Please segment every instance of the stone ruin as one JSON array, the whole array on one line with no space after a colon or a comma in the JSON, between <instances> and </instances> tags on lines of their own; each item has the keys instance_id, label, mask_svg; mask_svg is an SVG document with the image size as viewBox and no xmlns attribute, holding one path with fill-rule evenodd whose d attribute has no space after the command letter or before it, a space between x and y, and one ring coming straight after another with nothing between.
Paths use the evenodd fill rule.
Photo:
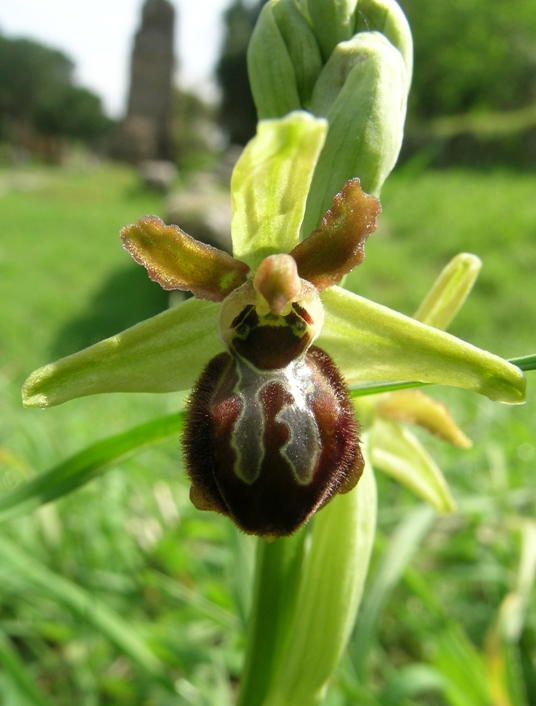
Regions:
<instances>
[{"instance_id":1,"label":"stone ruin","mask_svg":"<svg viewBox=\"0 0 536 706\"><path fill-rule=\"evenodd\" d=\"M172 157L171 122L173 91L173 78L175 65L174 40L175 11L173 5L167 0L146 0L143 6L141 25L135 36L131 58L130 85L126 116L121 123L114 150L116 156L137 165L146 160L168 160Z\"/></svg>"}]
</instances>

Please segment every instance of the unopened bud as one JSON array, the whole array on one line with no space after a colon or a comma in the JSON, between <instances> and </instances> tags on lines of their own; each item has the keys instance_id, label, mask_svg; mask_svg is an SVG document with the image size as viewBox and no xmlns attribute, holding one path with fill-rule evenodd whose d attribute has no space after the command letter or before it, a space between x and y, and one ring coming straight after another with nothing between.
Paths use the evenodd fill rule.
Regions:
<instances>
[{"instance_id":1,"label":"unopened bud","mask_svg":"<svg viewBox=\"0 0 536 706\"><path fill-rule=\"evenodd\" d=\"M315 33L320 44L324 60L328 58L338 43L350 39L355 32L354 25L354 14L358 0L307 0L307 7Z\"/></svg>"},{"instance_id":2,"label":"unopened bud","mask_svg":"<svg viewBox=\"0 0 536 706\"><path fill-rule=\"evenodd\" d=\"M396 163L402 141L406 108L407 92L406 68L400 52L379 32L363 32L338 45L323 70L316 84L311 105L312 112L328 119L329 129L325 144L316 168L309 196L303 233L317 227L322 213L328 208L332 194L337 192L348 179L358 176L365 192L378 195L384 181Z\"/></svg>"},{"instance_id":3,"label":"unopened bud","mask_svg":"<svg viewBox=\"0 0 536 706\"><path fill-rule=\"evenodd\" d=\"M257 109L259 119L282 117L290 112L300 109L300 100L294 68L287 46L275 19L273 9L273 3L270 2L263 7L251 38L248 50L248 68L251 88Z\"/></svg>"},{"instance_id":4,"label":"unopened bud","mask_svg":"<svg viewBox=\"0 0 536 706\"><path fill-rule=\"evenodd\" d=\"M411 80L413 63L413 45L410 27L404 14L396 0L360 0L355 11L355 32L370 31L377 31L383 34L401 53L406 67L408 89Z\"/></svg>"}]
</instances>

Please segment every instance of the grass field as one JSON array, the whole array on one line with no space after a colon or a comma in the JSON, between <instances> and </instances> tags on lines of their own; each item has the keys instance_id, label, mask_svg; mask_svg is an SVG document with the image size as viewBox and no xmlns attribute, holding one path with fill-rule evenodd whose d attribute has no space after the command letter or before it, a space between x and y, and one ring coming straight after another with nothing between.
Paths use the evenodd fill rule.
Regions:
<instances>
[{"instance_id":1,"label":"grass field","mask_svg":"<svg viewBox=\"0 0 536 706\"><path fill-rule=\"evenodd\" d=\"M237 534L225 519L196 512L191 506L175 440L144 451L77 492L30 515L4 524L0 549L0 702L10 706L41 704L98 706L190 704L209 706L231 704L240 669L253 542ZM527 575L532 560L521 518L534 516L534 468L536 464L534 393L525 407L505 407L458 391L437 389L433 393L450 405L458 421L475 443L471 451L450 450L433 438L425 440L446 474L460 508L454 515L437 519L398 485L380 476L380 528L366 609L360 619L360 632L367 640L354 640L326 702L331 706L409 704L485 706L490 670L497 662L511 670L519 696L503 706L528 706L536 696L536 612L520 610L521 629L505 659L492 640L500 605L519 586L519 562ZM81 399L46 411L21 409L19 385L32 369L148 317L166 306L166 297L119 248L118 228L146 213L165 214L160 199L139 189L133 173L106 165L87 171L33 170L27 173L0 172L0 328L2 332L0 352L0 490L1 494L96 440L178 408L176 395L112 395ZM348 278L347 287L408 314L413 312L443 265L458 251L474 252L484 260L482 275L450 332L509 358L534 352L536 241L536 175L502 171L416 172L409 165L391 178L384 189L381 227L368 244L366 262ZM398 548L392 564L383 563L389 548Z\"/></svg>"}]
</instances>

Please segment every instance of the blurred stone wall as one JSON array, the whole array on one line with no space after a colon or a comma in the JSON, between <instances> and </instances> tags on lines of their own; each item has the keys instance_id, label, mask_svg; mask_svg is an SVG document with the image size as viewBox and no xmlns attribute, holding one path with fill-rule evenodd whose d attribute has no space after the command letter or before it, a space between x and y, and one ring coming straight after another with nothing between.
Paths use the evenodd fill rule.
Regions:
<instances>
[{"instance_id":1,"label":"blurred stone wall","mask_svg":"<svg viewBox=\"0 0 536 706\"><path fill-rule=\"evenodd\" d=\"M143 6L141 24L135 36L131 58L130 85L126 116L121 124L114 149L114 155L135 164L150 159L171 159L173 151L171 141L171 121L173 78L175 65L174 42L175 11L173 5L167 0L146 0Z\"/></svg>"}]
</instances>

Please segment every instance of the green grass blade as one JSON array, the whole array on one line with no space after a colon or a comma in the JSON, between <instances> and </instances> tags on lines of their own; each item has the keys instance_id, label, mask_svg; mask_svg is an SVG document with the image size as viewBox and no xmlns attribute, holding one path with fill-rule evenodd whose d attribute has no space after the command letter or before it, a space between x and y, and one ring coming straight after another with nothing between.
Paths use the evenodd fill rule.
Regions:
<instances>
[{"instance_id":1,"label":"green grass blade","mask_svg":"<svg viewBox=\"0 0 536 706\"><path fill-rule=\"evenodd\" d=\"M526 371L536 370L536 354L526 356L510 359L509 363L510 362L518 366L521 370Z\"/></svg>"},{"instance_id":2,"label":"green grass blade","mask_svg":"<svg viewBox=\"0 0 536 706\"><path fill-rule=\"evenodd\" d=\"M8 682L12 683L21 697L20 704L26 706L52 706L52 702L47 699L34 683L32 678L15 650L14 650L9 641L3 634L0 634L0 664L2 668L4 677Z\"/></svg>"},{"instance_id":3,"label":"green grass blade","mask_svg":"<svg viewBox=\"0 0 536 706\"><path fill-rule=\"evenodd\" d=\"M102 474L116 463L135 451L147 446L179 434L183 427L185 416L185 412L180 412L162 417L95 443L58 464L48 471L39 475L0 498L0 522L28 512L39 506L62 497Z\"/></svg>"},{"instance_id":4,"label":"green grass blade","mask_svg":"<svg viewBox=\"0 0 536 706\"><path fill-rule=\"evenodd\" d=\"M162 664L130 621L124 619L97 599L89 592L57 574L38 562L35 557L28 554L19 546L4 538L0 538L0 559L3 565L27 581L41 594L47 595L56 602L85 622L91 624L100 633L153 678L169 688L173 688L165 676Z\"/></svg>"},{"instance_id":5,"label":"green grass blade","mask_svg":"<svg viewBox=\"0 0 536 706\"><path fill-rule=\"evenodd\" d=\"M436 652L432 659L432 664L444 678L444 697L449 706L489 706L492 702L490 691L490 684L483 657L474 646L461 626L450 620L444 629L436 637Z\"/></svg>"},{"instance_id":6,"label":"green grass blade","mask_svg":"<svg viewBox=\"0 0 536 706\"><path fill-rule=\"evenodd\" d=\"M393 392L399 390L415 388L431 385L431 383L412 381L405 382L401 381L399 382L371 383L360 385L350 386L350 397L353 398L387 392Z\"/></svg>"},{"instance_id":7,"label":"green grass blade","mask_svg":"<svg viewBox=\"0 0 536 706\"><path fill-rule=\"evenodd\" d=\"M357 672L362 677L365 673L365 665L368 652L373 642L381 612L388 598L419 546L421 541L432 525L437 515L428 507L419 507L408 515L398 526L387 544L387 548L382 557L374 575L367 587L359 614L352 645L352 662Z\"/></svg>"}]
</instances>

